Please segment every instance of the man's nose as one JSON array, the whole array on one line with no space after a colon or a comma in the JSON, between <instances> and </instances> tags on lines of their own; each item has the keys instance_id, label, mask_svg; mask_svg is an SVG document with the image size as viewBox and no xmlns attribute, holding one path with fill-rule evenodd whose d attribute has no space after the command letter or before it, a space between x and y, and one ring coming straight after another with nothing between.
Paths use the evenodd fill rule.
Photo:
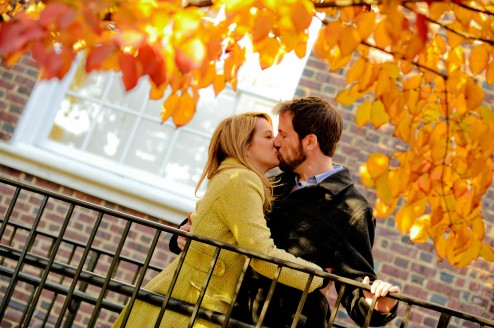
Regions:
<instances>
[{"instance_id":1,"label":"man's nose","mask_svg":"<svg viewBox=\"0 0 494 328\"><path fill-rule=\"evenodd\" d=\"M278 149L279 147L280 149L280 145L278 136L276 136L273 141L273 143L274 147Z\"/></svg>"}]
</instances>

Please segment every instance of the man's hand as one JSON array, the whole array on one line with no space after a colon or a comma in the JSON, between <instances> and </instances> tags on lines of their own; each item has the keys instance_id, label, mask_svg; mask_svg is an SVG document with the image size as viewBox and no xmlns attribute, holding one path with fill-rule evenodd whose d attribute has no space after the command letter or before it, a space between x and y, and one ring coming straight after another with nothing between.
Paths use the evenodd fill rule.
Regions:
<instances>
[{"instance_id":1,"label":"man's hand","mask_svg":"<svg viewBox=\"0 0 494 328\"><path fill-rule=\"evenodd\" d=\"M190 217L191 213L188 213L188 219L187 223L181 226L180 229L181 230L188 232L190 232L192 222L191 221ZM187 240L188 239L182 236L178 236L177 241L177 245L182 251L185 246Z\"/></svg>"},{"instance_id":2,"label":"man's hand","mask_svg":"<svg viewBox=\"0 0 494 328\"><path fill-rule=\"evenodd\" d=\"M318 290L326 297L327 298L328 298L330 294L330 290L333 285L333 281L329 281L327 285L323 288ZM329 273L333 273L333 268L326 268L325 271Z\"/></svg>"},{"instance_id":3,"label":"man's hand","mask_svg":"<svg viewBox=\"0 0 494 328\"><path fill-rule=\"evenodd\" d=\"M368 304L370 305L375 294L379 297L374 308L378 311L382 313L389 313L394 307L398 301L388 297L384 297L390 292L400 292L399 286L394 286L390 283L379 280L375 280L371 286L371 292L364 290L362 290ZM365 284L370 285L370 280L367 275L362 282Z\"/></svg>"}]
</instances>

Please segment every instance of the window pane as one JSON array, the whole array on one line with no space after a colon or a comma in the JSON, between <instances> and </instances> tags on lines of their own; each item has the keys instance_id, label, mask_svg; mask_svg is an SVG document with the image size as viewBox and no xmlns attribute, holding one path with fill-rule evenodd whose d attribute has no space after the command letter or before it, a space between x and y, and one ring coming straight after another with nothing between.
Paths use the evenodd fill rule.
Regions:
<instances>
[{"instance_id":1,"label":"window pane","mask_svg":"<svg viewBox=\"0 0 494 328\"><path fill-rule=\"evenodd\" d=\"M87 145L84 150L89 151L87 152L118 161L123 153L133 126L136 123L134 115L118 111L108 108L102 108L97 118Z\"/></svg>"},{"instance_id":2,"label":"window pane","mask_svg":"<svg viewBox=\"0 0 494 328\"><path fill-rule=\"evenodd\" d=\"M109 105L118 106L130 109L134 111L140 111L142 107L146 105L147 100L149 97L150 84L146 81L141 79L135 88L127 92L126 92L120 75L114 74L110 82L111 84L107 93L104 98L105 102Z\"/></svg>"},{"instance_id":3,"label":"window pane","mask_svg":"<svg viewBox=\"0 0 494 328\"><path fill-rule=\"evenodd\" d=\"M162 125L159 122L147 120L142 120L139 124L136 134L131 143L128 153L124 162L126 165L140 169L152 174L158 175L162 166L167 152L170 146L171 139L175 129L171 127Z\"/></svg>"},{"instance_id":4,"label":"window pane","mask_svg":"<svg viewBox=\"0 0 494 328\"><path fill-rule=\"evenodd\" d=\"M170 160L165 169L165 177L167 181L187 185L194 188L199 179L207 159L207 152L209 143L208 139L190 134L184 131L181 131L174 148Z\"/></svg>"},{"instance_id":5,"label":"window pane","mask_svg":"<svg viewBox=\"0 0 494 328\"><path fill-rule=\"evenodd\" d=\"M66 96L62 102L59 110L56 115L55 120L49 135L49 139L73 148L82 149L84 141L98 112L98 106L94 103L76 98L71 96Z\"/></svg>"},{"instance_id":6,"label":"window pane","mask_svg":"<svg viewBox=\"0 0 494 328\"><path fill-rule=\"evenodd\" d=\"M232 113L234 108L235 100L233 91L229 90L225 90L216 97L212 88L208 88L208 89L200 91L201 98L198 104L196 112L191 122L186 126L199 132L203 132L211 136L214 130L221 120Z\"/></svg>"},{"instance_id":7,"label":"window pane","mask_svg":"<svg viewBox=\"0 0 494 328\"><path fill-rule=\"evenodd\" d=\"M108 82L111 76L111 73L103 73L97 72L89 74L85 73L84 65L80 64L78 66L73 79L69 88L69 92L77 93L78 96L99 99L101 98L104 92Z\"/></svg>"}]
</instances>

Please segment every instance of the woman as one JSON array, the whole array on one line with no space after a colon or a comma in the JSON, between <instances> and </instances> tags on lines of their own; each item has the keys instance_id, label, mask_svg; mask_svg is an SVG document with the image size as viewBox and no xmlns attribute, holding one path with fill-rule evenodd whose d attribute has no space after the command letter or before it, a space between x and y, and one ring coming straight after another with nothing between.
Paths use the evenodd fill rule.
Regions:
<instances>
[{"instance_id":1,"label":"woman","mask_svg":"<svg viewBox=\"0 0 494 328\"><path fill-rule=\"evenodd\" d=\"M195 192L206 177L210 180L204 197L197 202L196 210L191 216L192 222L191 233L211 238L254 251L286 260L320 270L319 266L294 256L275 247L264 217L264 212L270 210L272 194L270 181L263 175L270 169L277 166L279 162L273 143L274 136L270 117L264 113L246 113L231 116L223 120L216 129L210 143L207 162ZM231 304L233 294L245 260L245 256L222 249L201 306L207 309L225 313ZM197 300L216 248L200 242L192 241L173 292L172 297L194 304ZM128 327L153 327L160 311L159 307L140 301L136 301L127 324ZM166 294L178 263L177 258L144 288L158 293ZM303 290L307 281L308 274L284 268L278 282ZM167 309L159 327L186 327L190 318ZM252 259L251 265L255 271L270 278L274 276L277 266L263 261ZM194 327L216 327L206 320L196 319ZM315 276L309 290L314 290L322 285L322 278ZM127 307L121 314L114 326L119 327Z\"/></svg>"}]
</instances>

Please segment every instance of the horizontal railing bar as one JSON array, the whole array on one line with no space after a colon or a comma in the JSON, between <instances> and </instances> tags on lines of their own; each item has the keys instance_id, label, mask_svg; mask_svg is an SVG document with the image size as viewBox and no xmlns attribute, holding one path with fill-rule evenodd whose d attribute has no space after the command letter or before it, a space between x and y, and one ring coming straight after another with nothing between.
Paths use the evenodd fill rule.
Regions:
<instances>
[{"instance_id":1,"label":"horizontal railing bar","mask_svg":"<svg viewBox=\"0 0 494 328\"><path fill-rule=\"evenodd\" d=\"M68 238L62 238L62 242L68 244L78 247L84 248L87 244ZM93 246L89 249L101 255L114 256L114 253L105 249ZM143 261L136 260L128 257L122 254L119 258L124 261L137 266L142 265ZM31 230L31 226L26 225L15 222L9 222L9 225L13 226L19 229ZM58 235L46 232L47 231L39 230L38 229L37 234L42 236L51 238L56 239ZM160 271L164 269L154 265L149 265L148 268L156 271ZM3 218L0 218L0 223L3 223Z\"/></svg>"},{"instance_id":2,"label":"horizontal railing bar","mask_svg":"<svg viewBox=\"0 0 494 328\"><path fill-rule=\"evenodd\" d=\"M137 292L137 298L153 305L159 306L163 303L165 296L142 289ZM169 301L169 306L173 311L188 315L194 311L194 305L171 297ZM107 289L126 296L131 296L135 287L130 285L112 280ZM225 314L208 310L200 309L198 315L200 318L205 319L217 324L222 324L225 318ZM103 286L104 278L92 273L85 272L80 275L79 280L87 282L94 282L97 287ZM91 295L74 289L72 298L94 305L97 303L97 297ZM67 295L69 288L60 284L48 281L44 285L45 289L62 295ZM30 284L37 287L41 282L41 278L22 272L18 273L18 280ZM117 313L121 312L125 306L106 300L102 300L101 307ZM229 321L230 327L247 328L254 328L255 326L230 318ZM0 265L0 275L12 277L15 270ZM35 263L39 264L41 262L37 261ZM51 268L56 269L55 265ZM64 271L66 274L68 271ZM92 276L92 278L87 277Z\"/></svg>"}]
</instances>

